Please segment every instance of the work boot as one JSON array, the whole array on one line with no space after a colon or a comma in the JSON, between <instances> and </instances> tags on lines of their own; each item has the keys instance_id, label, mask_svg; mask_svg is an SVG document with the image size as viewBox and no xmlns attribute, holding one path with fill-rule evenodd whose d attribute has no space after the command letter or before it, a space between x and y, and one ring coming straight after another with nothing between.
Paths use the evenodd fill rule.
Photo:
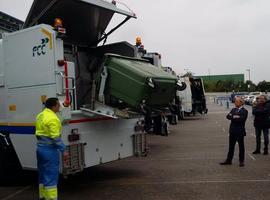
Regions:
<instances>
[{"instance_id":1,"label":"work boot","mask_svg":"<svg viewBox=\"0 0 270 200\"><path fill-rule=\"evenodd\" d=\"M226 159L225 161L218 164L222 165L232 165L232 162L227 160Z\"/></svg>"},{"instance_id":2,"label":"work boot","mask_svg":"<svg viewBox=\"0 0 270 200\"><path fill-rule=\"evenodd\" d=\"M244 162L240 162L239 165L239 167L244 167Z\"/></svg>"},{"instance_id":3,"label":"work boot","mask_svg":"<svg viewBox=\"0 0 270 200\"><path fill-rule=\"evenodd\" d=\"M255 154L260 154L260 150L256 150L252 153Z\"/></svg>"}]
</instances>

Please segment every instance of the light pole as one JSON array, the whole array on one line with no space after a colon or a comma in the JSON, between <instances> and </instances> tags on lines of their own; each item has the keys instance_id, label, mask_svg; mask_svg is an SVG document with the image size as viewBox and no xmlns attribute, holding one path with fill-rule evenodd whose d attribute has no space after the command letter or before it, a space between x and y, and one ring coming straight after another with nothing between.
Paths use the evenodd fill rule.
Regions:
<instances>
[{"instance_id":1,"label":"light pole","mask_svg":"<svg viewBox=\"0 0 270 200\"><path fill-rule=\"evenodd\" d=\"M251 81L250 78L250 68L245 70L248 71L248 75L249 79L247 80Z\"/></svg>"},{"instance_id":2,"label":"light pole","mask_svg":"<svg viewBox=\"0 0 270 200\"><path fill-rule=\"evenodd\" d=\"M247 86L248 86L248 92L250 92L250 85L251 87L250 82L251 84L250 75L250 68L246 69L247 72L248 70L248 78L249 82Z\"/></svg>"}]
</instances>

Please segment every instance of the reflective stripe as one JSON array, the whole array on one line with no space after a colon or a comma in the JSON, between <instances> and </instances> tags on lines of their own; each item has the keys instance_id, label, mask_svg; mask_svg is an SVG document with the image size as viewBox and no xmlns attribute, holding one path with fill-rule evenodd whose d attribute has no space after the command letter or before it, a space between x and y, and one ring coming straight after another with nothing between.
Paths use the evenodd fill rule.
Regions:
<instances>
[{"instance_id":1,"label":"reflective stripe","mask_svg":"<svg viewBox=\"0 0 270 200\"><path fill-rule=\"evenodd\" d=\"M60 137L56 138L52 139L54 138L51 138L43 136L37 136L38 142L40 144L49 144L47 145L58 144L56 145L62 144L61 138Z\"/></svg>"},{"instance_id":2,"label":"reflective stripe","mask_svg":"<svg viewBox=\"0 0 270 200\"><path fill-rule=\"evenodd\" d=\"M46 192L43 184L39 184L39 197L40 199L45 198L46 194Z\"/></svg>"},{"instance_id":3,"label":"reflective stripe","mask_svg":"<svg viewBox=\"0 0 270 200\"><path fill-rule=\"evenodd\" d=\"M50 145L55 144L53 142L45 141L39 141L36 143L41 144L45 144Z\"/></svg>"},{"instance_id":4,"label":"reflective stripe","mask_svg":"<svg viewBox=\"0 0 270 200\"><path fill-rule=\"evenodd\" d=\"M57 186L46 186L48 187L44 187L45 191L45 200L57 200L58 197Z\"/></svg>"}]
</instances>

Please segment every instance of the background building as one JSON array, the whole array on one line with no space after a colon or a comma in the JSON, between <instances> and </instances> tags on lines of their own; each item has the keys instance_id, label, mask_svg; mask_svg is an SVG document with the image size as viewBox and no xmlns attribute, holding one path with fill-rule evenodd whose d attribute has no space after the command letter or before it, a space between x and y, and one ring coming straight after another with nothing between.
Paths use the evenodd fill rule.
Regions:
<instances>
[{"instance_id":1,"label":"background building","mask_svg":"<svg viewBox=\"0 0 270 200\"><path fill-rule=\"evenodd\" d=\"M249 90L248 85L249 84L245 83L244 76L244 74L229 74L225 75L213 75L195 76L202 78L204 83L205 89L208 92L221 92L240 91L247 91Z\"/></svg>"},{"instance_id":2,"label":"background building","mask_svg":"<svg viewBox=\"0 0 270 200\"><path fill-rule=\"evenodd\" d=\"M11 32L19 30L22 26L24 22L11 16L0 11L0 38L2 38L2 33L7 32Z\"/></svg>"},{"instance_id":3,"label":"background building","mask_svg":"<svg viewBox=\"0 0 270 200\"><path fill-rule=\"evenodd\" d=\"M204 82L209 82L226 81L238 82L242 82L246 81L244 79L244 74L229 74L225 75L208 75L198 76L196 77L200 77L202 78Z\"/></svg>"}]
</instances>

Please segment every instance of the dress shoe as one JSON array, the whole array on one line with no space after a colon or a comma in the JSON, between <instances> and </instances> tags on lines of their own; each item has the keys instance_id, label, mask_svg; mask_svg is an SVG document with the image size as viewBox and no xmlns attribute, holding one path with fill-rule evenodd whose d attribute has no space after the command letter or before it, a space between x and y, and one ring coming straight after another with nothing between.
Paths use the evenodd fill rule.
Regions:
<instances>
[{"instance_id":1,"label":"dress shoe","mask_svg":"<svg viewBox=\"0 0 270 200\"><path fill-rule=\"evenodd\" d=\"M223 165L232 165L232 162L231 161L227 161L227 160L218 164Z\"/></svg>"},{"instance_id":2,"label":"dress shoe","mask_svg":"<svg viewBox=\"0 0 270 200\"><path fill-rule=\"evenodd\" d=\"M240 162L239 165L239 167L244 167L245 166L244 162Z\"/></svg>"},{"instance_id":3,"label":"dress shoe","mask_svg":"<svg viewBox=\"0 0 270 200\"><path fill-rule=\"evenodd\" d=\"M252 153L255 154L260 154L260 151L258 150L256 150Z\"/></svg>"}]
</instances>

